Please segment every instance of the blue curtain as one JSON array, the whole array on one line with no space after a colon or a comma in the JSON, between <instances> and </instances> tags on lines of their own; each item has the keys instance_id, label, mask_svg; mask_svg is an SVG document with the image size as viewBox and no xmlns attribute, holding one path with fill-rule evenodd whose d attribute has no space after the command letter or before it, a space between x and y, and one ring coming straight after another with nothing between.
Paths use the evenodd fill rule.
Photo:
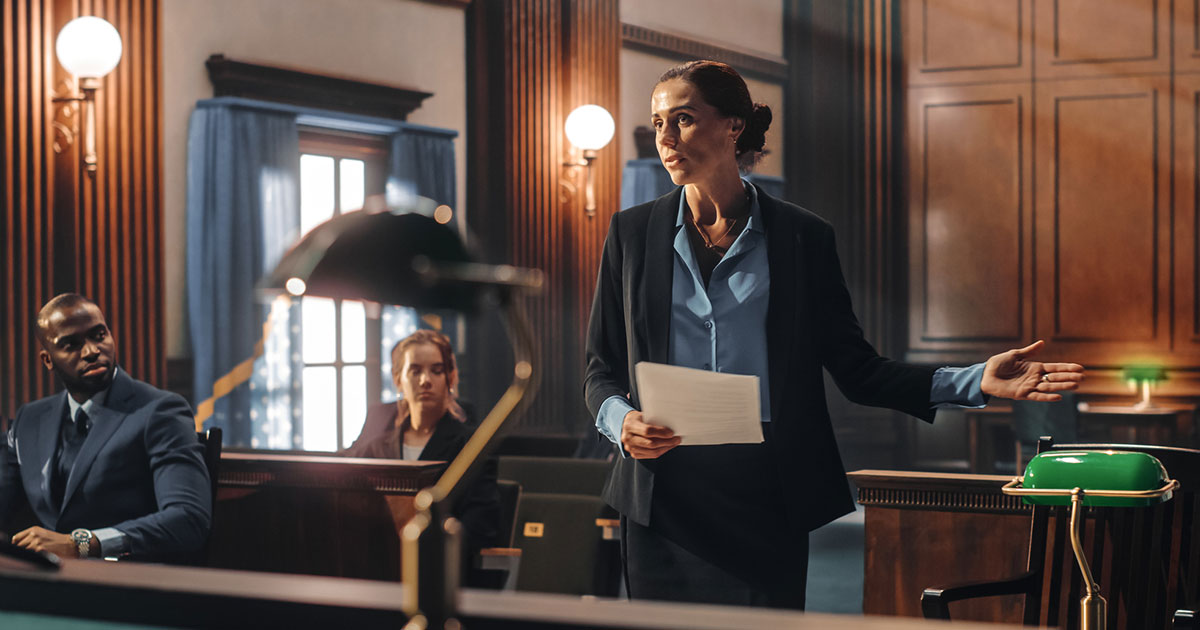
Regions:
<instances>
[{"instance_id":1,"label":"blue curtain","mask_svg":"<svg viewBox=\"0 0 1200 630\"><path fill-rule=\"evenodd\" d=\"M447 205L457 212L454 138L456 134L442 130L411 126L407 126L392 136L386 196L389 206L403 206L408 204L414 196L426 197L439 204ZM390 352L395 343L430 321L444 322L441 331L449 335L456 348L460 347L454 333L458 316L436 313L437 317L424 317L414 309L396 306L384 306L382 313L382 400L396 400L399 396L392 381Z\"/></svg>"},{"instance_id":2,"label":"blue curtain","mask_svg":"<svg viewBox=\"0 0 1200 630\"><path fill-rule=\"evenodd\" d=\"M635 205L653 200L671 191L675 187L668 173L658 158L641 158L627 161L623 171L621 198L621 208L626 209ZM783 199L784 189L784 180L780 177L750 173L744 175L745 179L760 187L768 194L778 199Z\"/></svg>"},{"instance_id":3,"label":"blue curtain","mask_svg":"<svg viewBox=\"0 0 1200 630\"><path fill-rule=\"evenodd\" d=\"M387 201L390 206L404 206L414 195L426 197L440 204L446 204L456 211L456 178L454 152L454 133L414 126L407 126L392 136L391 151L389 159L389 175L387 183Z\"/></svg>"},{"instance_id":4,"label":"blue curtain","mask_svg":"<svg viewBox=\"0 0 1200 630\"><path fill-rule=\"evenodd\" d=\"M621 209L626 209L630 207L656 199L674 189L674 185L668 173L658 158L641 158L627 161L623 170L621 196Z\"/></svg>"},{"instance_id":5,"label":"blue curtain","mask_svg":"<svg viewBox=\"0 0 1200 630\"><path fill-rule=\"evenodd\" d=\"M259 302L254 289L260 278L274 266L299 233L299 147L295 113L253 110L228 104L200 102L190 118L188 145L187 238L187 292L191 342L195 365L194 390L197 404L211 396L214 382L252 355L262 333L269 306ZM252 395L247 382L216 402L210 425L223 428L228 445L249 446L265 437L255 428L263 423L251 422Z\"/></svg>"}]
</instances>

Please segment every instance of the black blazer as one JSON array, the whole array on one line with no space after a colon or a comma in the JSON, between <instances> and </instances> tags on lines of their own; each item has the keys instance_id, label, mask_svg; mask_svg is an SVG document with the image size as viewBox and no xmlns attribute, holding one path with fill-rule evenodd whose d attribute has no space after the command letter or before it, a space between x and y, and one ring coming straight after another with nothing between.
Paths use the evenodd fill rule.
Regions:
<instances>
[{"instance_id":1,"label":"black blazer","mask_svg":"<svg viewBox=\"0 0 1200 630\"><path fill-rule=\"evenodd\" d=\"M764 436L780 476L789 522L810 531L854 510L826 404L822 368L828 370L843 393L855 403L896 409L931 422L935 413L928 400L934 369L881 358L865 338L854 314L837 255L833 229L825 220L795 205L772 198L756 187L767 239L770 292L767 317L769 382L771 419ZM668 362L675 227L682 187L660 198L613 215L602 254L587 336L585 387L586 404L594 417L609 396L629 396L634 408L640 408L637 386L631 379L637 361ZM633 521L648 526L656 460L617 459L603 494L607 502Z\"/></svg>"},{"instance_id":2,"label":"black blazer","mask_svg":"<svg viewBox=\"0 0 1200 630\"><path fill-rule=\"evenodd\" d=\"M472 552L481 548L496 546L499 542L501 513L499 489L497 484L498 468L495 459L490 459L483 467L469 489L460 496L450 511L462 523L467 533L467 547ZM396 403L384 403L371 406L360 437L343 455L354 457L398 459L402 458L402 429L410 426L406 419L399 431L395 425L398 409ZM472 429L448 413L440 419L418 459L422 461L451 461L457 456L472 434Z\"/></svg>"}]
</instances>

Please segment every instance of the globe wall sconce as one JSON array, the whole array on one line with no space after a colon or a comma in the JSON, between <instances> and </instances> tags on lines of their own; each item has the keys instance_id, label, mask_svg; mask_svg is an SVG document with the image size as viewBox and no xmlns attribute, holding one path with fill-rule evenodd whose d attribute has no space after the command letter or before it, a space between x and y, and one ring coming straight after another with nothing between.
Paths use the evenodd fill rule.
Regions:
<instances>
[{"instance_id":1,"label":"globe wall sconce","mask_svg":"<svg viewBox=\"0 0 1200 630\"><path fill-rule=\"evenodd\" d=\"M79 93L53 98L53 102L77 102L82 104L79 133L83 140L83 162L86 171L93 177L97 169L95 107L95 93L101 84L101 79L119 63L122 53L121 37L113 25L99 17L83 16L68 22L58 34L55 45L57 59L62 67L77 78Z\"/></svg>"},{"instance_id":2,"label":"globe wall sconce","mask_svg":"<svg viewBox=\"0 0 1200 630\"><path fill-rule=\"evenodd\" d=\"M585 171L585 211L588 217L594 216L596 209L592 163L596 159L598 150L604 148L611 140L615 131L615 122L610 113L602 107L594 104L587 104L576 108L568 116L565 122L565 133L572 146L579 150L581 157L577 158L573 154L571 159L565 161L564 165L573 169L582 167ZM567 182L566 186L574 192L575 187Z\"/></svg>"}]
</instances>

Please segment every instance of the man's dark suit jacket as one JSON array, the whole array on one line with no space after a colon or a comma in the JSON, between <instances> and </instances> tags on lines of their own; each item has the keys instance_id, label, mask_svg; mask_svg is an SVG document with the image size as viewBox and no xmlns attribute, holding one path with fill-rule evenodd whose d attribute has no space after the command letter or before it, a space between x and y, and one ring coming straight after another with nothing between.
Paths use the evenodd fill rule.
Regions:
<instances>
[{"instance_id":1,"label":"man's dark suit jacket","mask_svg":"<svg viewBox=\"0 0 1200 630\"><path fill-rule=\"evenodd\" d=\"M758 188L757 193L766 234L770 288L767 319L768 359L771 419L764 436L778 470L789 523L809 531L854 510L826 404L822 368L828 370L843 393L855 403L893 408L930 422L934 415L929 399L933 370L881 358L865 338L854 314L837 255L832 227L823 219L795 205L772 198ZM637 388L631 377L637 361L668 362L676 221L682 187L658 199L614 214L605 243L589 324L585 381L586 404L594 417L609 396L629 396L633 407L640 408ZM649 525L656 461L618 457L604 491L604 499L625 516L642 525Z\"/></svg>"},{"instance_id":2,"label":"man's dark suit jacket","mask_svg":"<svg viewBox=\"0 0 1200 630\"><path fill-rule=\"evenodd\" d=\"M472 551L499 544L500 522L500 497L497 483L498 467L494 459L485 464L478 477L452 508L452 513L463 525L468 534L467 547ZM342 455L353 457L402 459L402 431L395 427L399 409L395 403L383 403L371 406L359 438ZM448 413L440 419L418 459L422 461L451 461L457 456L472 434L471 429ZM402 427L410 426L406 420Z\"/></svg>"},{"instance_id":3,"label":"man's dark suit jacket","mask_svg":"<svg viewBox=\"0 0 1200 630\"><path fill-rule=\"evenodd\" d=\"M211 524L211 487L190 408L181 396L154 388L117 370L104 405L90 413L91 428L79 452L66 485L62 507L53 505L50 479L62 424L69 411L64 392L25 405L18 411L0 454L0 521L8 520L26 501L43 527L66 534L77 528L95 529L114 527L127 535L130 557L160 560L188 559L205 545Z\"/></svg>"}]
</instances>

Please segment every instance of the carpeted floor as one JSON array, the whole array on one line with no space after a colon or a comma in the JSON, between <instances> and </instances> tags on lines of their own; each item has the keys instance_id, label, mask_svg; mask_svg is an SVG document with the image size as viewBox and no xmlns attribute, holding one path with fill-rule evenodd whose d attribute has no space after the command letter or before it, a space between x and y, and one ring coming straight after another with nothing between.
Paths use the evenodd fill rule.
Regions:
<instances>
[{"instance_id":1,"label":"carpeted floor","mask_svg":"<svg viewBox=\"0 0 1200 630\"><path fill-rule=\"evenodd\" d=\"M862 615L862 598L864 555L864 513L860 506L857 512L847 515L815 531L810 534L810 552L806 609L810 612Z\"/></svg>"}]
</instances>

